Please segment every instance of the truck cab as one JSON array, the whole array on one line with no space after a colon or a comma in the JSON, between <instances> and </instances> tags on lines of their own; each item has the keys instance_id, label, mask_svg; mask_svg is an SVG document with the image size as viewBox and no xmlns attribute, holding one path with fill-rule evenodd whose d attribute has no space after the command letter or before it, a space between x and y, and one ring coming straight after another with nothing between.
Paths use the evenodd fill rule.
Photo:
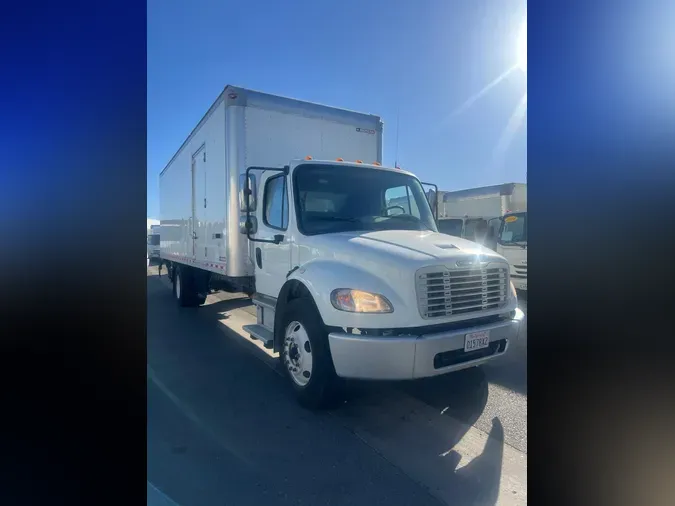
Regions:
<instances>
[{"instance_id":1,"label":"truck cab","mask_svg":"<svg viewBox=\"0 0 675 506\"><path fill-rule=\"evenodd\" d=\"M510 266L510 276L516 290L521 293L527 294L527 211L510 211L501 218L497 235L497 247L496 251L508 261Z\"/></svg>"},{"instance_id":2,"label":"truck cab","mask_svg":"<svg viewBox=\"0 0 675 506\"><path fill-rule=\"evenodd\" d=\"M151 225L146 238L147 246L147 255L148 265L154 262L158 262L160 259L160 232L159 225Z\"/></svg>"},{"instance_id":3,"label":"truck cab","mask_svg":"<svg viewBox=\"0 0 675 506\"><path fill-rule=\"evenodd\" d=\"M243 180L240 199L242 216L241 233L249 237L250 255L255 264L255 293L252 299L257 308L257 323L244 329L278 353L302 402L315 405L323 401L338 378L401 380L433 376L477 365L505 353L511 340L517 337L522 314L517 308L516 292L510 281L508 262L495 252L467 240L440 233L421 182L408 171L359 162L317 161L308 158L282 167L249 167Z\"/></svg>"}]
</instances>

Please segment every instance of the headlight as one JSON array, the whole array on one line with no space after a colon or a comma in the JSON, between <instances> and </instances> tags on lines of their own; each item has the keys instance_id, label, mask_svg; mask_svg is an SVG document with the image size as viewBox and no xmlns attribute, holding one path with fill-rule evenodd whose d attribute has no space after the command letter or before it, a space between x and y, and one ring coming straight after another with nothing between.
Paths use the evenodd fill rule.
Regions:
<instances>
[{"instance_id":1,"label":"headlight","mask_svg":"<svg viewBox=\"0 0 675 506\"><path fill-rule=\"evenodd\" d=\"M390 302L384 296L359 290L342 288L334 290L331 294L331 304L337 309L342 311L360 313L389 313L393 312L393 308Z\"/></svg>"},{"instance_id":2,"label":"headlight","mask_svg":"<svg viewBox=\"0 0 675 506\"><path fill-rule=\"evenodd\" d=\"M517 293L514 285L512 281L510 281L510 286L511 294L514 299L517 299Z\"/></svg>"}]
</instances>

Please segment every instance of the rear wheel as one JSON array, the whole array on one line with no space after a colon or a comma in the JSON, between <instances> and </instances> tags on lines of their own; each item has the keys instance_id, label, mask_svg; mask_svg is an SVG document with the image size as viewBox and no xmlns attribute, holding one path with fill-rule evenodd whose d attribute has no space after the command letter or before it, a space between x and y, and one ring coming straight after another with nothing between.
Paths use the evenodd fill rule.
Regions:
<instances>
[{"instance_id":1,"label":"rear wheel","mask_svg":"<svg viewBox=\"0 0 675 506\"><path fill-rule=\"evenodd\" d=\"M205 297L201 296L196 292L194 276L189 267L181 266L176 266L173 271L173 294L180 307L193 307L201 305L205 302Z\"/></svg>"},{"instance_id":2,"label":"rear wheel","mask_svg":"<svg viewBox=\"0 0 675 506\"><path fill-rule=\"evenodd\" d=\"M320 317L311 300L301 298L289 302L284 311L282 328L283 334L283 345L280 354L286 376L288 377L300 404L311 409L318 409L327 407L335 403L340 397L339 379L335 372L329 347L327 332Z\"/></svg>"}]
</instances>

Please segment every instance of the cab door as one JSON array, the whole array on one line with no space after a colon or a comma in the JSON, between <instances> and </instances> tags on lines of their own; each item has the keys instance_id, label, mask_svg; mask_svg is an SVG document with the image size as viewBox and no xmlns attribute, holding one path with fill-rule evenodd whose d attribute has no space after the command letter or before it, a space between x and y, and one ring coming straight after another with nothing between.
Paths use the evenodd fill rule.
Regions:
<instances>
[{"instance_id":1,"label":"cab door","mask_svg":"<svg viewBox=\"0 0 675 506\"><path fill-rule=\"evenodd\" d=\"M289 215L289 198L288 177L285 173L277 171L266 171L261 174L260 179L257 216L258 224L258 229L253 237L267 242L253 242L253 258L256 268L256 291L267 296L277 298L282 286L291 267L290 248L290 237L288 233ZM272 241L277 236L283 236L282 240L277 244Z\"/></svg>"}]
</instances>

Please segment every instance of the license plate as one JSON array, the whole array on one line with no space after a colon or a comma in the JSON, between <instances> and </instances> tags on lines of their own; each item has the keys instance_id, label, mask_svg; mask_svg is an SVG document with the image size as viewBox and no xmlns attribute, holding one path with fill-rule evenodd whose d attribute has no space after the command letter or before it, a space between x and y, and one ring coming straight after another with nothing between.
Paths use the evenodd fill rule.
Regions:
<instances>
[{"instance_id":1,"label":"license plate","mask_svg":"<svg viewBox=\"0 0 675 506\"><path fill-rule=\"evenodd\" d=\"M465 337L465 342L464 351L466 352L473 351L484 348L488 347L489 343L489 331L483 331L467 334Z\"/></svg>"}]
</instances>

